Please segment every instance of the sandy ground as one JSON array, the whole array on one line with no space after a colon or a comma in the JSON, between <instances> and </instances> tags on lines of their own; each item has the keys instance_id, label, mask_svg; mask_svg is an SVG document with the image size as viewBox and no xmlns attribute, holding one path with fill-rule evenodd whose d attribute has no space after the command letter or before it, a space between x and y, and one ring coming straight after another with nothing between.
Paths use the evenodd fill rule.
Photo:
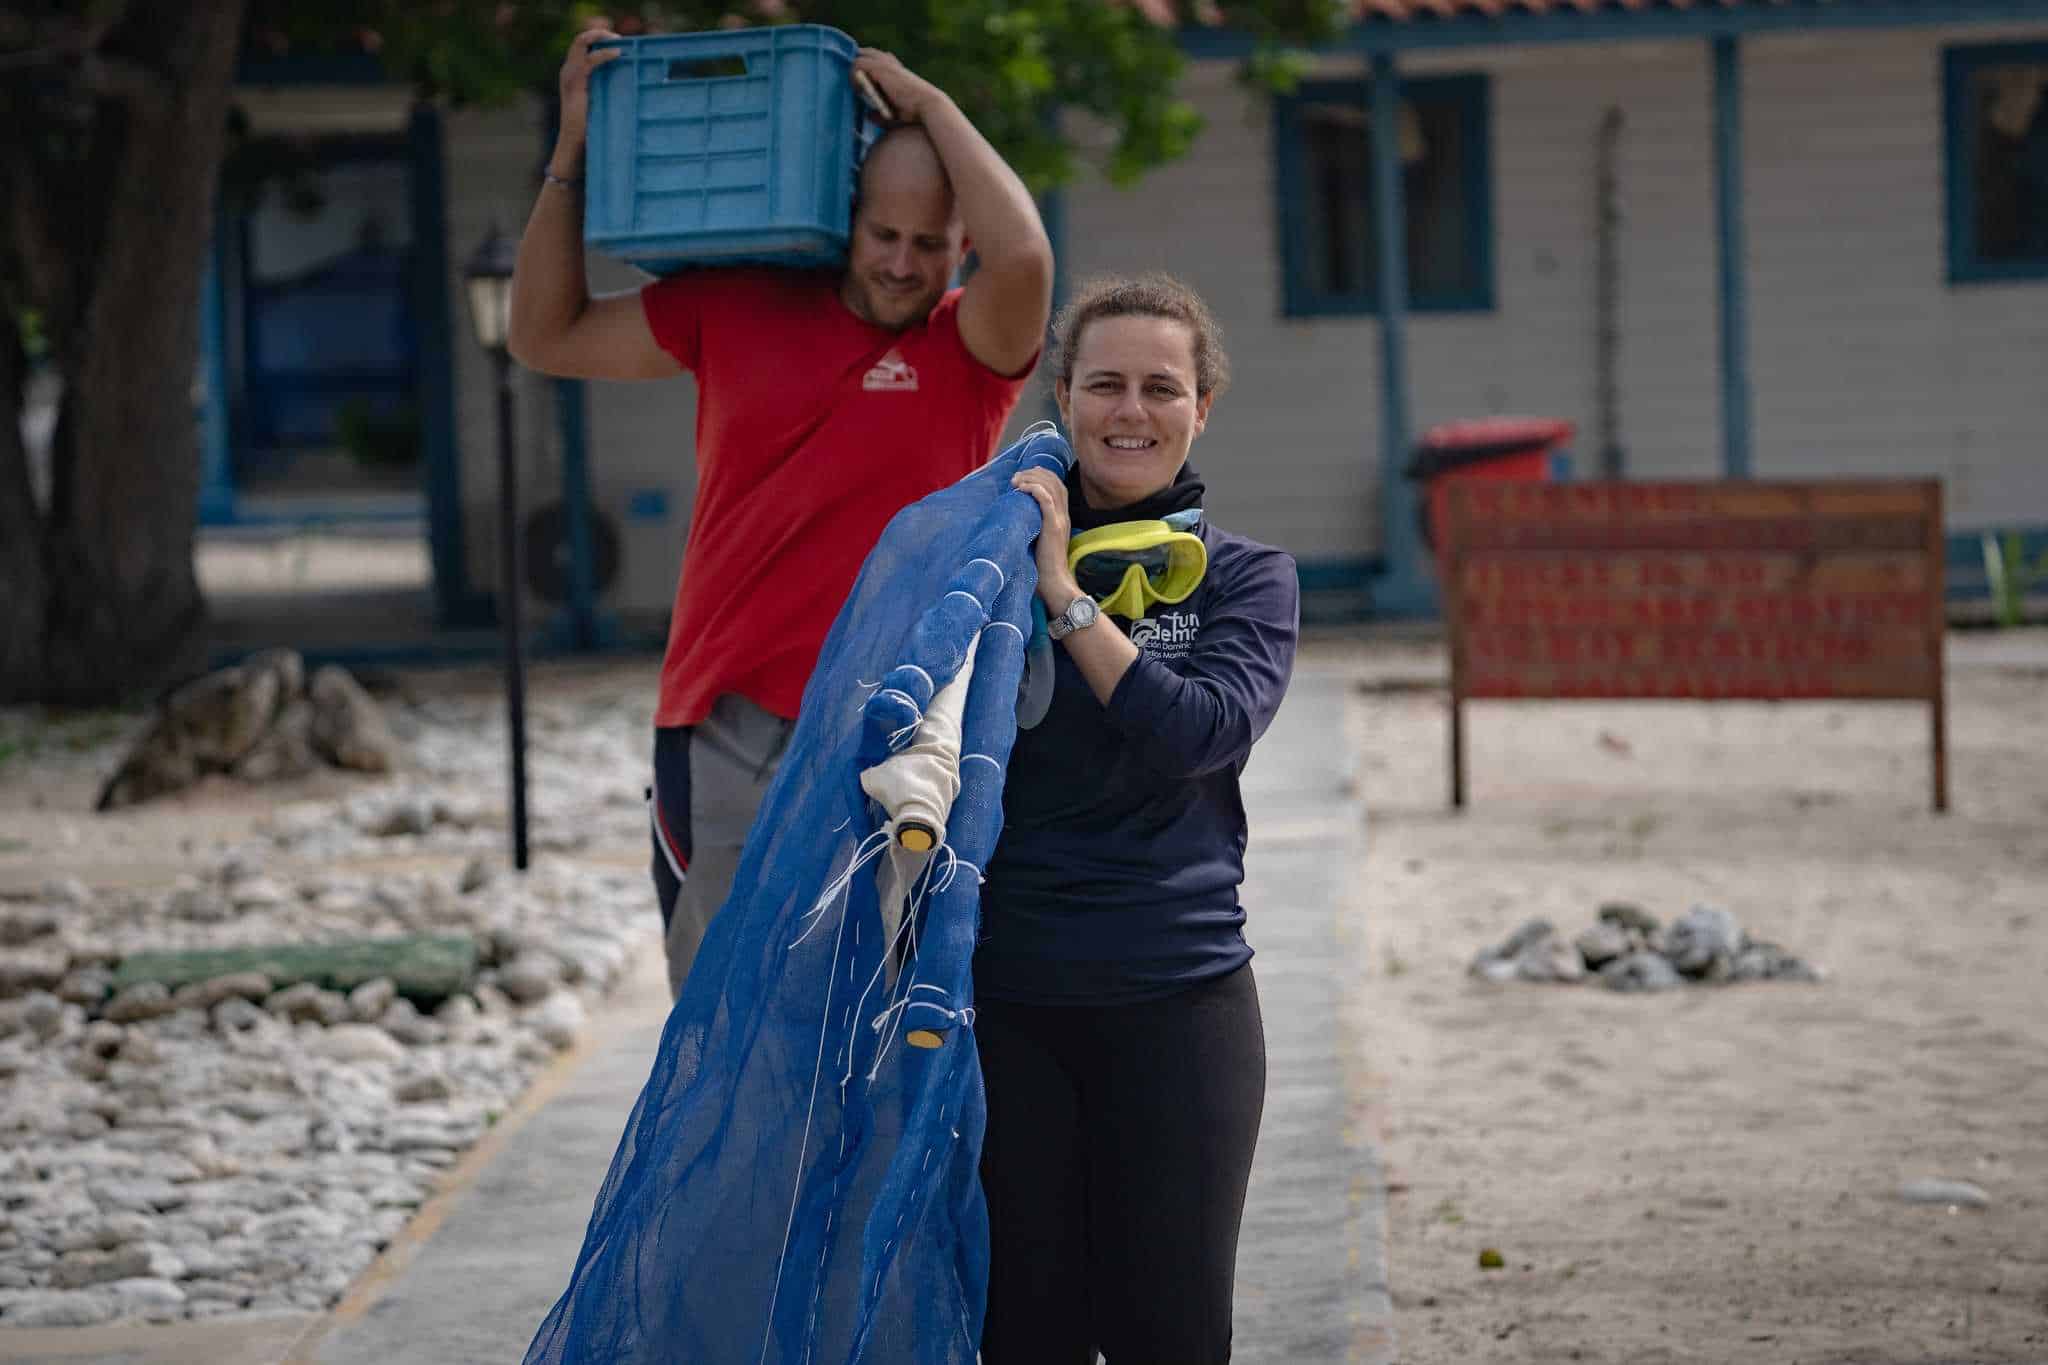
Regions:
<instances>
[{"instance_id":1,"label":"sandy ground","mask_svg":"<svg viewBox=\"0 0 2048 1365\"><path fill-rule=\"evenodd\" d=\"M1924 707L1480 704L1470 712L1471 807L1446 809L1444 659L1431 645L1321 643L1313 657L1357 670L1350 725L1369 830L1358 881L1350 997L1339 1023L1354 1033L1387 1163L1395 1321L1402 1362L2048 1362L2048 634L2037 632L1998 663L1960 636L1951 675L1953 814L1929 815ZM279 790L214 781L185 796L107 818L86 811L135 715L0 716L0 887L74 874L96 885L156 883L244 834L276 804L358 791L363 780L328 774ZM1595 987L1485 986L1464 974L1470 955L1537 913L1573 933L1608 899L1634 900L1667 918L1704 899L1829 970L1829 980L1623 997ZM539 668L535 695L550 705L654 682L652 659ZM1906 1204L1900 1183L1932 1175L1975 1181L1992 1199L1983 1211ZM392 697L403 701L494 690L489 671L403 674ZM638 865L645 848L621 843L585 855ZM1504 1268L1480 1270L1481 1249L1499 1249Z\"/></svg>"},{"instance_id":2,"label":"sandy ground","mask_svg":"<svg viewBox=\"0 0 2048 1365\"><path fill-rule=\"evenodd\" d=\"M1372 651L1351 714L1368 819L1353 1007L1389 1168L1390 1267L1401 1362L2048 1362L2048 638L2033 632L2034 659L1991 663L1970 636L1951 651L1951 815L1930 815L1926 708L1888 705L1477 704L1468 711L1471 807L1455 815L1446 806L1446 701L1439 650ZM1607 900L1632 900L1667 919L1704 900L1829 970L1821 986L1766 983L1644 996L1581 986L1487 985L1465 975L1470 954L1536 914L1575 934ZM1983 1211L1904 1203L1898 1187L1922 1176L1970 1180L1991 1196ZM1501 1252L1502 1269L1479 1268L1484 1248Z\"/></svg>"}]
</instances>

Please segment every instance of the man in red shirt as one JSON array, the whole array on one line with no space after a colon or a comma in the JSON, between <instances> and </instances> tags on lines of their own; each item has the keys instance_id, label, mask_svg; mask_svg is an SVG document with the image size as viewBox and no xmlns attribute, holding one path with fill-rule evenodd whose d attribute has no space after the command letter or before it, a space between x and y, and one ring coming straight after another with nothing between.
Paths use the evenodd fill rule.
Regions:
<instances>
[{"instance_id":1,"label":"man in red shirt","mask_svg":"<svg viewBox=\"0 0 2048 1365\"><path fill-rule=\"evenodd\" d=\"M899 508L969 473L988 459L1039 351L1049 312L1053 266L1050 246L1028 190L948 97L885 53L863 48L854 66L877 86L899 121L864 160L847 265L839 273L737 268L685 271L637 290L593 299L584 272L581 219L589 72L618 51L589 52L590 42L615 36L599 27L577 38L560 73L561 133L521 245L513 287L510 350L526 366L555 376L619 380L695 375L700 390L696 433L697 493L660 681L652 790L653 870L664 919L671 990L679 991L711 916L725 900L745 837L781 754L824 637L881 529ZM947 288L971 241L979 266L964 289Z\"/></svg>"}]
</instances>

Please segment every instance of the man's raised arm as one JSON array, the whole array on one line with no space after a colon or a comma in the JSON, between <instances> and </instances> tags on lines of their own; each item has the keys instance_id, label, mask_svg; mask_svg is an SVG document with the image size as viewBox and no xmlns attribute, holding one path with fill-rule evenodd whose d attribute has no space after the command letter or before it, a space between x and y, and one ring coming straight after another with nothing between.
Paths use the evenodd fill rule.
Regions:
<instances>
[{"instance_id":1,"label":"man's raised arm","mask_svg":"<svg viewBox=\"0 0 2048 1365\"><path fill-rule=\"evenodd\" d=\"M977 360L1000 375L1014 375L1029 365L1042 346L1050 308L1053 277L1053 253L1033 198L1020 179L945 93L908 70L891 54L863 47L854 66L875 83L900 120L921 124L943 163L979 266L965 288L958 314L962 340Z\"/></svg>"},{"instance_id":2,"label":"man's raised arm","mask_svg":"<svg viewBox=\"0 0 2048 1365\"><path fill-rule=\"evenodd\" d=\"M682 368L655 340L648 326L637 290L593 298L589 293L582 240L583 189L590 72L618 56L617 49L590 53L590 43L618 37L607 29L594 28L577 35L560 74L561 113L559 138L519 247L513 280L508 342L512 355L528 368L558 377L615 380L650 379L677 376Z\"/></svg>"}]
</instances>

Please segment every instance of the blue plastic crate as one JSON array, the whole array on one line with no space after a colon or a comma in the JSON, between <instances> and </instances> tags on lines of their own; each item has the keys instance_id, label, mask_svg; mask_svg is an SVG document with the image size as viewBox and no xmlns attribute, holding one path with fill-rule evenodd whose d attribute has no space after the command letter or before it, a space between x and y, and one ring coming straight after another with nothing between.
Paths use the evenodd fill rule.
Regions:
<instances>
[{"instance_id":1,"label":"blue plastic crate","mask_svg":"<svg viewBox=\"0 0 2048 1365\"><path fill-rule=\"evenodd\" d=\"M625 55L593 72L590 95L585 236L587 246L660 275L688 265L759 263L800 266L834 265L845 259L859 160L880 129L851 89L850 73L858 48L848 34L817 24L631 38L602 46L622 48Z\"/></svg>"}]
</instances>

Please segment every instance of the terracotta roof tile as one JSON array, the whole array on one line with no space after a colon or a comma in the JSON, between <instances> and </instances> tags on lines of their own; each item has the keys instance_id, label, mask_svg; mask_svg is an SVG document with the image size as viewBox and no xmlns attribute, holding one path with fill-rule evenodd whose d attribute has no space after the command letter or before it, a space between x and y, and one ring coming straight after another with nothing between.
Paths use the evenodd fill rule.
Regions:
<instances>
[{"instance_id":1,"label":"terracotta roof tile","mask_svg":"<svg viewBox=\"0 0 2048 1365\"><path fill-rule=\"evenodd\" d=\"M1473 15L1497 17L1513 12L1541 14L1571 9L1584 13L1607 11L1643 11L1652 9L1739 8L1748 5L1777 5L1784 0L1351 0L1355 18L1403 22L1418 19L1439 19Z\"/></svg>"},{"instance_id":2,"label":"terracotta roof tile","mask_svg":"<svg viewBox=\"0 0 2048 1365\"><path fill-rule=\"evenodd\" d=\"M1406 22L1451 19L1469 16L1496 18L1518 13L1536 15L1573 11L1583 14L1645 12L1661 9L1676 10L1732 9L1782 6L1787 0L1350 0L1352 15L1358 21ZM1182 22L1176 0L1106 0L1111 4L1134 8L1154 23L1166 28ZM1213 0L1196 0L1194 19L1199 26L1213 26L1223 21L1223 12ZM1855 5L1858 0L1836 0L1845 7Z\"/></svg>"}]
</instances>

